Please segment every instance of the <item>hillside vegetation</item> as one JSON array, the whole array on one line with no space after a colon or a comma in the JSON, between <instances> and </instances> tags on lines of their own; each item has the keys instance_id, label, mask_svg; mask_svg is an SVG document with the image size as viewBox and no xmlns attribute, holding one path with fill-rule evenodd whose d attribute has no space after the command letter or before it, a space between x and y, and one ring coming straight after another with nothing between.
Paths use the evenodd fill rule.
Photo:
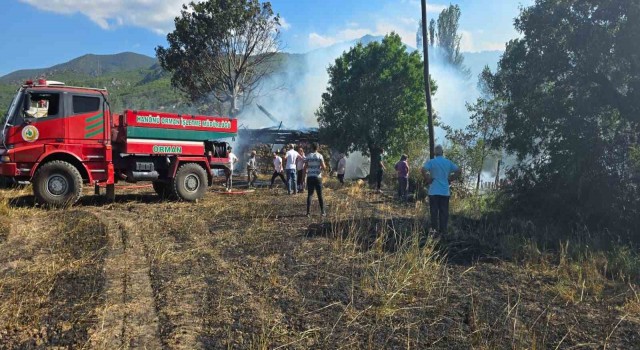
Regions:
<instances>
[{"instance_id":1,"label":"hillside vegetation","mask_svg":"<svg viewBox=\"0 0 640 350\"><path fill-rule=\"evenodd\" d=\"M125 108L138 109L176 110L185 104L183 98L170 85L170 80L158 67L155 59L142 55L130 53L123 53L114 55L86 55L65 63L44 69L24 70L9 74L0 78L0 110L5 111L16 90L25 80L43 77L49 80L63 81L66 85L105 88L110 92L111 105L114 111L119 111Z\"/></svg>"}]
</instances>

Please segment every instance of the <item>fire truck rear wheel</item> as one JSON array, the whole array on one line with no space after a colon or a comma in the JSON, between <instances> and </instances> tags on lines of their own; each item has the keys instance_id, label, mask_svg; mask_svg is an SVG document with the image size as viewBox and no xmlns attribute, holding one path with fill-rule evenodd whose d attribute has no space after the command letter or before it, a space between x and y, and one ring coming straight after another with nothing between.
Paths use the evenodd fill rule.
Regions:
<instances>
[{"instance_id":1,"label":"fire truck rear wheel","mask_svg":"<svg viewBox=\"0 0 640 350\"><path fill-rule=\"evenodd\" d=\"M34 176L33 185L34 196L38 202L56 207L61 207L73 205L80 197L82 193L82 185L83 181L80 173L72 164L62 161L51 161L39 167Z\"/></svg>"},{"instance_id":2,"label":"fire truck rear wheel","mask_svg":"<svg viewBox=\"0 0 640 350\"><path fill-rule=\"evenodd\" d=\"M189 201L195 201L204 197L207 187L208 180L205 169L197 163L186 163L179 168L171 182L171 190L173 197L174 197L180 200Z\"/></svg>"}]
</instances>

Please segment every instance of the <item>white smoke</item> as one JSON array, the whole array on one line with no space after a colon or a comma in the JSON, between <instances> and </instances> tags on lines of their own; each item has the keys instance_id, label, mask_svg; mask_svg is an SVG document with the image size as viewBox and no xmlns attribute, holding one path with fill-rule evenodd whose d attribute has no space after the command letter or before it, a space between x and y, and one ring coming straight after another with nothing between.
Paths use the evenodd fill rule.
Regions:
<instances>
[{"instance_id":1,"label":"white smoke","mask_svg":"<svg viewBox=\"0 0 640 350\"><path fill-rule=\"evenodd\" d=\"M451 127L455 129L459 128L463 128L469 124L469 113L466 107L466 103L473 103L480 95L477 85L477 77L471 76L467 76L458 68L450 64L442 53L439 48L430 47L429 61L430 65L430 75L435 80L437 87L437 91L433 98L433 107L440 123ZM436 136L437 142L444 142L444 131L440 128L436 128Z\"/></svg>"},{"instance_id":2,"label":"white smoke","mask_svg":"<svg viewBox=\"0 0 640 350\"><path fill-rule=\"evenodd\" d=\"M306 54L285 54L286 61L281 66L285 69L280 69L265 80L259 95L255 98L253 104L246 106L239 118L242 125L251 128L276 127L282 122L282 127L288 129L318 128L315 112L321 104L321 96L326 91L329 78L327 68L344 52L356 43L348 42L312 51ZM457 68L448 63L436 49L430 53L430 73L438 87L433 103L439 122L454 128L464 128L469 122L469 113L466 108L466 102L473 103L480 94L477 87L477 76L467 77ZM369 159L359 154L352 154L347 157L347 179L367 176ZM257 104L261 105L277 119L277 123L272 121L257 108ZM443 143L445 135L441 128L436 128L437 143ZM428 148L428 140L424 140L424 147ZM365 40L372 40L371 36Z\"/></svg>"}]
</instances>

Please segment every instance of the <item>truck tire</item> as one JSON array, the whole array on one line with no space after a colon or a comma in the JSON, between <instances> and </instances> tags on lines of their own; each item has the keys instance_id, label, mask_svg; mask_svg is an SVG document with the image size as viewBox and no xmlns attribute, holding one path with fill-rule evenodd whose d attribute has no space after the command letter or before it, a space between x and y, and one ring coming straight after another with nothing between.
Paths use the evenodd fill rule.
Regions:
<instances>
[{"instance_id":1,"label":"truck tire","mask_svg":"<svg viewBox=\"0 0 640 350\"><path fill-rule=\"evenodd\" d=\"M56 160L46 163L38 168L33 179L33 191L37 202L54 207L63 207L72 205L77 202L82 193L83 180L80 173L77 168L68 162Z\"/></svg>"},{"instance_id":2,"label":"truck tire","mask_svg":"<svg viewBox=\"0 0 640 350\"><path fill-rule=\"evenodd\" d=\"M195 163L187 163L180 166L176 173L175 177L171 181L170 187L172 196L178 200L189 201L195 201L204 197L207 187L208 181L205 169L201 166Z\"/></svg>"},{"instance_id":3,"label":"truck tire","mask_svg":"<svg viewBox=\"0 0 640 350\"><path fill-rule=\"evenodd\" d=\"M161 199L167 199L171 197L171 188L170 183L159 181L153 181L152 184L154 190L158 195Z\"/></svg>"}]
</instances>

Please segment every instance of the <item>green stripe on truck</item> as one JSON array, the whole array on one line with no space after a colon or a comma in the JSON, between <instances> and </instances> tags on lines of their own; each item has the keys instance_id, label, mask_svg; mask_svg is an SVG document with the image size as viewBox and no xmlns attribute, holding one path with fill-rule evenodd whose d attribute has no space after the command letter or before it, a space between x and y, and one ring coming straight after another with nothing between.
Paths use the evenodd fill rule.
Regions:
<instances>
[{"instance_id":1,"label":"green stripe on truck","mask_svg":"<svg viewBox=\"0 0 640 350\"><path fill-rule=\"evenodd\" d=\"M90 124L85 126L85 130L90 130L95 128L103 124L101 119L100 121L99 119L99 121L93 124Z\"/></svg>"},{"instance_id":2,"label":"green stripe on truck","mask_svg":"<svg viewBox=\"0 0 640 350\"><path fill-rule=\"evenodd\" d=\"M185 130L177 129L148 128L141 127L127 127L127 137L130 138L156 139L165 140L203 141L227 138L236 136L236 133L213 132L207 131Z\"/></svg>"},{"instance_id":3,"label":"green stripe on truck","mask_svg":"<svg viewBox=\"0 0 640 350\"><path fill-rule=\"evenodd\" d=\"M96 121L102 118L103 117L103 113L100 113L96 115L88 118L85 121L85 122L90 123L94 121Z\"/></svg>"},{"instance_id":4,"label":"green stripe on truck","mask_svg":"<svg viewBox=\"0 0 640 350\"><path fill-rule=\"evenodd\" d=\"M100 134L104 132L104 128L99 128L101 129L96 130L85 135L85 138L90 138Z\"/></svg>"}]
</instances>

